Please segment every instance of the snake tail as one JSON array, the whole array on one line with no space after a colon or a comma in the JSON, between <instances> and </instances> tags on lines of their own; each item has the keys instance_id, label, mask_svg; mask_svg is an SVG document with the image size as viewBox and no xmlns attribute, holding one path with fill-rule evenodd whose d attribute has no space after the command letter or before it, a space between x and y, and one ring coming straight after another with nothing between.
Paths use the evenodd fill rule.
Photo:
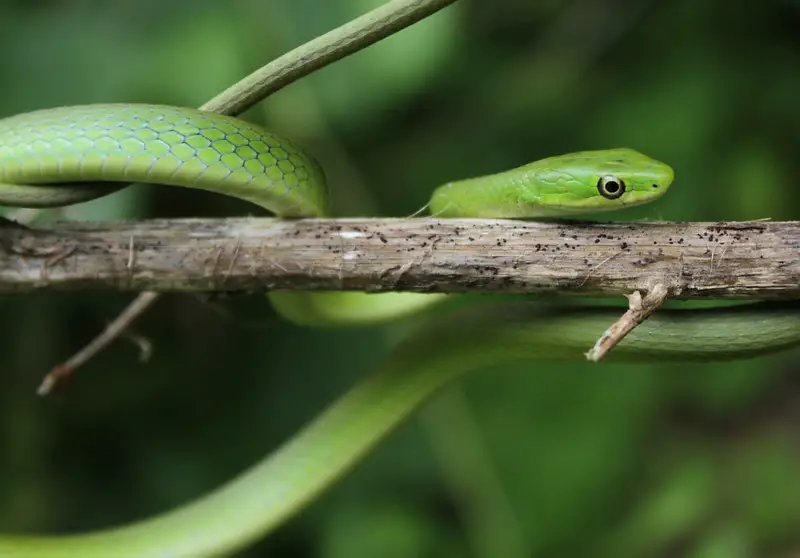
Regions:
<instances>
[{"instance_id":1,"label":"snake tail","mask_svg":"<svg viewBox=\"0 0 800 558\"><path fill-rule=\"evenodd\" d=\"M468 371L514 361L526 360L537 361L585 362L583 352L621 312L616 308L579 306L554 309L513 301L492 301L443 313L419 327L398 343L374 373L360 382L273 454L216 491L175 510L131 525L87 534L55 536L0 536L0 557L58 558L114 556L120 558L193 558L226 555L249 545L302 511L318 495L331 487L413 412L449 382ZM629 363L726 361L768 354L800 345L800 312L797 304L764 302L723 308L660 311L631 332L609 355L607 361Z\"/></svg>"}]
</instances>

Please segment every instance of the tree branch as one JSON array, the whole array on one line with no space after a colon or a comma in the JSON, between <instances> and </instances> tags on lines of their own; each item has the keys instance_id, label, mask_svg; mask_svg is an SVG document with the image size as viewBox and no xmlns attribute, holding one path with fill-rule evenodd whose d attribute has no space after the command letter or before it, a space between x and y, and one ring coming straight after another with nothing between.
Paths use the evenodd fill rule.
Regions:
<instances>
[{"instance_id":1,"label":"tree branch","mask_svg":"<svg viewBox=\"0 0 800 558\"><path fill-rule=\"evenodd\" d=\"M235 218L58 224L46 229L31 229L11 224L0 228L0 293L52 290L101 289L168 291L263 291L273 289L450 292L561 293L619 296L638 290L647 293L657 282L667 286L671 298L731 297L800 298L799 222L631 223L528 222L511 220L451 219L320 219L286 220L262 218Z\"/></svg>"}]
</instances>

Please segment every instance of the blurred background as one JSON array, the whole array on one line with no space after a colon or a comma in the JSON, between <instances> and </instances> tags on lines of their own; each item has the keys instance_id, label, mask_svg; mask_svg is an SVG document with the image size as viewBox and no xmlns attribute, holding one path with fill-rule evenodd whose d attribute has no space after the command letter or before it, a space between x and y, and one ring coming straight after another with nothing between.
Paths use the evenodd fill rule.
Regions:
<instances>
[{"instance_id":1,"label":"blurred background","mask_svg":"<svg viewBox=\"0 0 800 558\"><path fill-rule=\"evenodd\" d=\"M444 181L497 171L564 151L628 146L673 165L677 182L659 203L614 214L613 219L724 220L800 218L800 110L800 1L768 0L735 6L723 0L463 0L420 24L286 88L245 115L306 145L326 167L337 215L410 215ZM469 374L418 413L351 474L294 520L242 556L330 558L516 557L779 557L800 555L800 351L720 365L589 366L527 362ZM5 296L0 301L0 478L0 531L59 532L96 528L145 517L205 493L255 463L382 361L403 323L362 329L309 330L282 323L262 296L204 302L191 295L166 295L122 338L84 367L61 393L41 400L34 392L43 374L87 343L134 297L133 293L85 292ZM236 0L110 1L0 0L0 117L54 105L128 101L197 106L272 58L380 4L379 0ZM55 214L59 218L99 220L261 214L257 207L204 192L162 187L139 187ZM140 337L153 345L149 363L140 362Z\"/></svg>"}]
</instances>

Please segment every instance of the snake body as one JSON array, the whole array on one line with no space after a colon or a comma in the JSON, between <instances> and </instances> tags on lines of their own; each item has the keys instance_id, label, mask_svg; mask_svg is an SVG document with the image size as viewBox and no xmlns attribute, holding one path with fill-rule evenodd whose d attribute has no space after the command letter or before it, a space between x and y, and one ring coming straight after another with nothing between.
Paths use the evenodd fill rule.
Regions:
<instances>
[{"instance_id":1,"label":"snake body","mask_svg":"<svg viewBox=\"0 0 800 558\"><path fill-rule=\"evenodd\" d=\"M78 203L104 196L133 181L207 190L247 200L285 218L326 216L328 209L328 193L321 165L293 142L240 119L199 110L161 105L127 104L98 104L40 110L0 120L0 206L49 207ZM526 217L565 215L607 210L644 203L663 195L673 178L671 167L629 149L594 151L552 157L494 175L444 184L435 191L429 205L433 215L487 217L491 216ZM291 322L313 326L360 324L397 319L441 300L442 295L409 293L368 294L356 292L315 292L273 291L268 294L276 310ZM623 190L604 197L598 189L598 176L618 179Z\"/></svg>"},{"instance_id":2,"label":"snake body","mask_svg":"<svg viewBox=\"0 0 800 558\"><path fill-rule=\"evenodd\" d=\"M432 321L394 349L380 370L359 383L271 456L214 492L173 511L130 525L87 534L52 536L0 535L0 555L33 558L88 557L195 557L224 555L246 546L300 511L314 496L331 485L420 404L452 378L470 369L515 359L582 360L584 351L619 313L613 308L568 308L553 312L516 303L500 303L469 308ZM67 205L109 194L129 182L148 182L207 190L248 200L284 218L325 216L328 200L323 171L315 160L290 141L239 119L190 109L153 105L89 105L37 111L0 120L0 205L39 207ZM552 157L491 176L453 182L436 188L429 204L431 213L443 217L546 217L610 210L655 200L667 191L674 176L669 166L630 149L610 149ZM611 353L610 360L634 362L719 360L754 356L800 344L800 315L796 304L761 303L744 307L660 312L638 327ZM437 295L271 292L277 310L295 322L320 324L370 322L413 311L438 299Z\"/></svg>"}]
</instances>

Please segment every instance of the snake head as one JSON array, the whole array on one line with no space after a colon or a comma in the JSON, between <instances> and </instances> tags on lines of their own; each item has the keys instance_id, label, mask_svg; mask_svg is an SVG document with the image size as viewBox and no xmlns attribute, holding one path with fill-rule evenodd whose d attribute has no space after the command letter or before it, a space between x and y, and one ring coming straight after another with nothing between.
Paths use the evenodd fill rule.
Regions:
<instances>
[{"instance_id":1,"label":"snake head","mask_svg":"<svg viewBox=\"0 0 800 558\"><path fill-rule=\"evenodd\" d=\"M585 213L605 211L643 204L658 198L666 192L673 179L673 170L667 165L626 147L599 151L586 151L551 157L493 175L468 179L444 184L434 192L429 205L432 215L444 217L485 217L518 218L559 217Z\"/></svg>"},{"instance_id":2,"label":"snake head","mask_svg":"<svg viewBox=\"0 0 800 558\"><path fill-rule=\"evenodd\" d=\"M543 212L561 215L605 211L643 204L654 200L665 194L673 180L674 174L672 167L627 147L607 150L579 152L547 158L518 169L524 173L528 191L527 199L541 207Z\"/></svg>"}]
</instances>

